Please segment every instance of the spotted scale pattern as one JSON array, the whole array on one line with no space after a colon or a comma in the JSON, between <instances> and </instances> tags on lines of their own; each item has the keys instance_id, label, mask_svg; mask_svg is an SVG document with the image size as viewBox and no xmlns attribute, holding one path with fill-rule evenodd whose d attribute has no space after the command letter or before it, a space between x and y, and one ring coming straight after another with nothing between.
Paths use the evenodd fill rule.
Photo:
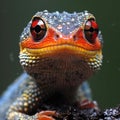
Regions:
<instances>
[{"instance_id":1,"label":"spotted scale pattern","mask_svg":"<svg viewBox=\"0 0 120 120\"><path fill-rule=\"evenodd\" d=\"M40 17L49 25L53 27L65 35L67 35L74 31L76 29L80 27L81 26L83 26L88 19L89 18L91 17L95 19L93 15L87 11L85 11L77 13L76 12L72 13L65 12L65 11L61 13L57 11L55 12L53 12L51 13L46 10L45 10L41 12L37 12L34 16L34 17L37 16L35 17ZM27 38L30 34L30 26L32 21L30 21L27 26L23 31L20 37L20 40L23 40ZM102 42L102 36L100 30L98 36L101 42Z\"/></svg>"},{"instance_id":2,"label":"spotted scale pattern","mask_svg":"<svg viewBox=\"0 0 120 120\"><path fill-rule=\"evenodd\" d=\"M35 82L31 79L25 86L24 90L22 92L21 90L21 95L18 97L17 98L10 107L8 113L7 111L7 116L8 120L12 120L13 119L18 120L18 118L22 118L20 119L25 120L29 118L29 120L33 120L32 118L28 116L27 114L32 115L36 113L37 111L38 106L40 105L40 100L42 103L41 96L43 97L45 95L41 95L41 93L40 89ZM14 114L14 119L13 117ZM24 114L22 114L23 112ZM25 113L26 115L24 115ZM34 117L36 117L35 115Z\"/></svg>"},{"instance_id":3,"label":"spotted scale pattern","mask_svg":"<svg viewBox=\"0 0 120 120\"><path fill-rule=\"evenodd\" d=\"M64 53L64 52L60 50L57 54L51 54L50 51L54 50L58 50L58 47L53 49L46 49L46 52L40 52L39 56L32 55L28 53L26 55L26 51L22 51L22 54L19 55L21 64L28 73L30 75L35 79L27 84L29 84L26 89L25 88L23 92L22 90L21 96L18 97L10 108L7 115L8 120L14 119L15 120L21 119L24 120L28 119L30 120L34 119L36 120L37 119L36 108L40 108L40 103L45 97L49 97L52 92L53 94L53 91L58 90L57 92L62 91L62 93L69 98L64 100L69 100L73 102L75 100L76 94L78 95L79 94L79 102L82 98L86 98L90 99L91 97L92 96L88 97L89 89L87 92L81 87L80 89L79 85L82 81L86 79L92 75L94 71L98 70L101 65L102 61L101 56L94 55L94 51L88 51L80 50L80 53L72 54L68 52ZM56 12L50 13L46 10L42 12L38 12L33 16L41 17L46 22L49 27L52 27L56 29L60 32L65 35L67 35L72 32L76 29L83 26L83 25L90 16L94 17L94 16L86 11L78 13L74 12L75 13L61 12L63 13ZM23 40L27 38L31 35L30 32L31 21L30 21L27 26L24 30L19 40ZM101 40L102 39L100 31L98 36ZM75 94L77 88L78 88L80 92ZM72 48L73 51L77 49ZM45 57L44 54L49 56ZM85 89L89 88L88 85ZM85 93L86 94L81 94L81 93ZM33 115L34 116L29 116L29 115ZM65 48L67 48L66 45ZM92 53L92 58L91 56Z\"/></svg>"}]
</instances>

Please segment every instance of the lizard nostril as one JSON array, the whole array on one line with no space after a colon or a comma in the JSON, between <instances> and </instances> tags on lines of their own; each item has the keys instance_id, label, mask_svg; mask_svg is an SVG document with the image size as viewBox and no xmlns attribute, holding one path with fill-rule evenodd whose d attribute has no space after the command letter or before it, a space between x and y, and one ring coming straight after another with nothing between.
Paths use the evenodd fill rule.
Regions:
<instances>
[{"instance_id":1,"label":"lizard nostril","mask_svg":"<svg viewBox=\"0 0 120 120\"><path fill-rule=\"evenodd\" d=\"M56 33L54 37L56 40L59 39L59 35L57 34Z\"/></svg>"},{"instance_id":2,"label":"lizard nostril","mask_svg":"<svg viewBox=\"0 0 120 120\"><path fill-rule=\"evenodd\" d=\"M74 42L75 41L79 38L75 35L73 37Z\"/></svg>"}]
</instances>

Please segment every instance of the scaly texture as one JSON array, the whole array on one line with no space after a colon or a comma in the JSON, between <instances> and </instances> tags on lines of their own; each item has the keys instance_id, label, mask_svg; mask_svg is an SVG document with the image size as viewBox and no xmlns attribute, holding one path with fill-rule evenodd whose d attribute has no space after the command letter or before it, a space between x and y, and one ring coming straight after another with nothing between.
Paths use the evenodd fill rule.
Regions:
<instances>
[{"instance_id":1,"label":"scaly texture","mask_svg":"<svg viewBox=\"0 0 120 120\"><path fill-rule=\"evenodd\" d=\"M42 12L37 12L32 18L23 32L20 38L20 54L19 56L21 65L28 75L24 80L28 79L26 83L22 89L19 89L20 93L17 97L13 99L14 101L11 105L6 107L6 108L10 107L7 113L7 120L16 120L20 119L24 120L28 119L32 120L55 120L51 117L59 115L53 111L48 111L40 112L40 107L42 102L46 102L48 100L52 100L56 103L62 101L62 103L73 104L77 102L79 106L83 108L90 107L94 108L95 106L91 100L91 96L88 84L83 82L91 76L95 72L100 69L102 62L102 36L97 24L94 16L86 11L78 13L74 12L75 13L61 12L63 13L56 12L50 13L46 10Z\"/></svg>"}]
</instances>

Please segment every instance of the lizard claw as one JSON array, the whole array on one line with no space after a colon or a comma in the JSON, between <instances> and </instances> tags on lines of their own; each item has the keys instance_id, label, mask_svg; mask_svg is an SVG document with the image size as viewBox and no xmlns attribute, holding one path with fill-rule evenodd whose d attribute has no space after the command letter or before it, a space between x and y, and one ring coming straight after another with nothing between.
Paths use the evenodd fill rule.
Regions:
<instances>
[{"instance_id":1,"label":"lizard claw","mask_svg":"<svg viewBox=\"0 0 120 120\"><path fill-rule=\"evenodd\" d=\"M39 113L38 113L37 117L38 115L38 120L56 120L52 117L57 117L58 115L59 114L55 112L57 111L52 111L46 110L48 111L42 111Z\"/></svg>"}]
</instances>

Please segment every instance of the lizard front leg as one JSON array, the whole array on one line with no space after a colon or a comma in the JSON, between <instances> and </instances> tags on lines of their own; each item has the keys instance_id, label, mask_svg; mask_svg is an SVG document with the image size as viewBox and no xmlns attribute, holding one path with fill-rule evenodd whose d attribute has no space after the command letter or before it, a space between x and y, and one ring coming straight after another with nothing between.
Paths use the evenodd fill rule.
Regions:
<instances>
[{"instance_id":1,"label":"lizard front leg","mask_svg":"<svg viewBox=\"0 0 120 120\"><path fill-rule=\"evenodd\" d=\"M87 82L83 82L80 86L77 93L78 93L77 97L78 95L77 105L82 109L87 109L92 108L98 110L99 109L97 103L97 102L92 100L91 90L88 83Z\"/></svg>"},{"instance_id":2,"label":"lizard front leg","mask_svg":"<svg viewBox=\"0 0 120 120\"><path fill-rule=\"evenodd\" d=\"M10 107L7 113L7 117L6 115L7 120L53 120L55 119L51 117L56 115L56 112L54 111L42 111L38 113L37 114L37 110L40 106L41 100L42 102L42 97L40 89L36 84L35 82L31 81L30 81L28 85L27 84L25 91L24 89L20 96L16 99Z\"/></svg>"}]
</instances>

